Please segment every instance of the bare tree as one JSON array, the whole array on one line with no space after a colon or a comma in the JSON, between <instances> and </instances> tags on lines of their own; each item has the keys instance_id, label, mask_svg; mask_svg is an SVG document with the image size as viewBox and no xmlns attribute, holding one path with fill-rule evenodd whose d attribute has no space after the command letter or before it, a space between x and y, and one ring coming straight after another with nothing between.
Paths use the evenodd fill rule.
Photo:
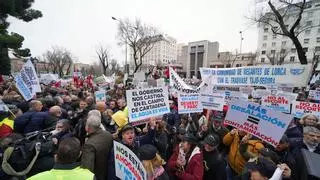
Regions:
<instances>
[{"instance_id":1,"label":"bare tree","mask_svg":"<svg viewBox=\"0 0 320 180\"><path fill-rule=\"evenodd\" d=\"M134 73L137 72L143 63L143 59L146 54L153 48L155 43L162 40L163 36L159 33L158 29L152 26L144 24L139 20L131 21L128 19L124 19L126 20L119 20L118 34L118 38L120 42L120 44L126 44L131 48L132 52L132 59L133 57L135 67L134 68Z\"/></svg>"},{"instance_id":2,"label":"bare tree","mask_svg":"<svg viewBox=\"0 0 320 180\"><path fill-rule=\"evenodd\" d=\"M282 65L289 52L284 49L280 49L282 50L280 52L276 52L274 51L270 53L266 54L266 55L269 60L272 66L273 65Z\"/></svg>"},{"instance_id":3,"label":"bare tree","mask_svg":"<svg viewBox=\"0 0 320 180\"><path fill-rule=\"evenodd\" d=\"M102 66L104 76L105 74L106 76L107 70L109 67L110 62L111 58L111 56L110 49L106 47L104 47L101 45L99 45L98 49L97 47L96 53L98 56L99 61Z\"/></svg>"},{"instance_id":4,"label":"bare tree","mask_svg":"<svg viewBox=\"0 0 320 180\"><path fill-rule=\"evenodd\" d=\"M308 63L306 55L301 43L298 38L299 34L307 30L319 26L317 25L313 25L307 22L302 21L302 16L305 11L305 9L309 8L311 4L305 0L279 0L271 2L271 0L268 1L269 10L267 13L261 12L258 16L253 18L252 20L270 28L273 34L285 36L291 39L296 48L300 63L302 64L306 64ZM293 19L292 24L287 24L287 20L290 18Z\"/></svg>"},{"instance_id":5,"label":"bare tree","mask_svg":"<svg viewBox=\"0 0 320 180\"><path fill-rule=\"evenodd\" d=\"M120 70L120 66L117 60L116 59L112 59L111 62L111 73L115 73Z\"/></svg>"},{"instance_id":6,"label":"bare tree","mask_svg":"<svg viewBox=\"0 0 320 180\"><path fill-rule=\"evenodd\" d=\"M73 60L71 52L70 52L64 48L60 47L53 47L52 50L48 50L43 54L44 60L44 62L48 64L48 68L51 68L53 73L57 73L61 77L70 73L71 67L73 63Z\"/></svg>"}]
</instances>

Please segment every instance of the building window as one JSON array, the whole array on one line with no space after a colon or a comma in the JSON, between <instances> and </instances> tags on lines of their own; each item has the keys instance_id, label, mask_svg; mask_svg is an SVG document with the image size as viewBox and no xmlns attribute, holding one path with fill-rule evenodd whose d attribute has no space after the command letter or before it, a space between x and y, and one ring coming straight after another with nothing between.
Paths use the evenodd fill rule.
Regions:
<instances>
[{"instance_id":1,"label":"building window","mask_svg":"<svg viewBox=\"0 0 320 180\"><path fill-rule=\"evenodd\" d=\"M293 47L291 50L291 53L295 53L296 51L295 47L294 49Z\"/></svg>"},{"instance_id":2,"label":"building window","mask_svg":"<svg viewBox=\"0 0 320 180\"><path fill-rule=\"evenodd\" d=\"M294 62L295 58L295 56L291 56L290 58L290 62Z\"/></svg>"},{"instance_id":3,"label":"building window","mask_svg":"<svg viewBox=\"0 0 320 180\"><path fill-rule=\"evenodd\" d=\"M267 33L268 32L268 28L264 28L264 33Z\"/></svg>"},{"instance_id":4,"label":"building window","mask_svg":"<svg viewBox=\"0 0 320 180\"><path fill-rule=\"evenodd\" d=\"M236 67L241 67L243 65L240 64L236 64Z\"/></svg>"},{"instance_id":5,"label":"building window","mask_svg":"<svg viewBox=\"0 0 320 180\"><path fill-rule=\"evenodd\" d=\"M320 28L318 28L318 33L320 33Z\"/></svg>"},{"instance_id":6,"label":"building window","mask_svg":"<svg viewBox=\"0 0 320 180\"><path fill-rule=\"evenodd\" d=\"M226 68L230 68L231 66L231 64L227 64L226 67Z\"/></svg>"},{"instance_id":7,"label":"building window","mask_svg":"<svg viewBox=\"0 0 320 180\"><path fill-rule=\"evenodd\" d=\"M309 43L309 39L304 39L304 44L308 44Z\"/></svg>"},{"instance_id":8,"label":"building window","mask_svg":"<svg viewBox=\"0 0 320 180\"><path fill-rule=\"evenodd\" d=\"M265 35L264 37L263 35L263 40L267 40L268 38L269 37Z\"/></svg>"},{"instance_id":9,"label":"building window","mask_svg":"<svg viewBox=\"0 0 320 180\"><path fill-rule=\"evenodd\" d=\"M272 47L276 46L276 42L272 42Z\"/></svg>"},{"instance_id":10,"label":"building window","mask_svg":"<svg viewBox=\"0 0 320 180\"><path fill-rule=\"evenodd\" d=\"M286 41L282 41L282 46L285 46L286 45Z\"/></svg>"},{"instance_id":11,"label":"building window","mask_svg":"<svg viewBox=\"0 0 320 180\"><path fill-rule=\"evenodd\" d=\"M308 52L308 48L306 47L304 48L303 49L303 50L305 53Z\"/></svg>"},{"instance_id":12,"label":"building window","mask_svg":"<svg viewBox=\"0 0 320 180\"><path fill-rule=\"evenodd\" d=\"M280 53L283 54L287 53L286 52L286 50L285 49L281 49Z\"/></svg>"},{"instance_id":13,"label":"building window","mask_svg":"<svg viewBox=\"0 0 320 180\"><path fill-rule=\"evenodd\" d=\"M261 52L262 55L266 54L266 51L264 50L262 51Z\"/></svg>"},{"instance_id":14,"label":"building window","mask_svg":"<svg viewBox=\"0 0 320 180\"><path fill-rule=\"evenodd\" d=\"M271 54L275 54L276 50L271 50Z\"/></svg>"},{"instance_id":15,"label":"building window","mask_svg":"<svg viewBox=\"0 0 320 180\"><path fill-rule=\"evenodd\" d=\"M261 63L264 63L265 62L265 58L261 58Z\"/></svg>"},{"instance_id":16,"label":"building window","mask_svg":"<svg viewBox=\"0 0 320 180\"><path fill-rule=\"evenodd\" d=\"M266 48L267 44L265 43L263 43L262 46L264 48Z\"/></svg>"},{"instance_id":17,"label":"building window","mask_svg":"<svg viewBox=\"0 0 320 180\"><path fill-rule=\"evenodd\" d=\"M316 41L317 41L318 44L320 41L320 37L317 37Z\"/></svg>"},{"instance_id":18,"label":"building window","mask_svg":"<svg viewBox=\"0 0 320 180\"><path fill-rule=\"evenodd\" d=\"M316 52L319 52L320 50L320 46L316 46L315 49Z\"/></svg>"},{"instance_id":19,"label":"building window","mask_svg":"<svg viewBox=\"0 0 320 180\"><path fill-rule=\"evenodd\" d=\"M310 35L311 31L312 30L306 30L305 33L305 35Z\"/></svg>"},{"instance_id":20,"label":"building window","mask_svg":"<svg viewBox=\"0 0 320 180\"><path fill-rule=\"evenodd\" d=\"M312 26L312 21L307 21L306 24L306 26Z\"/></svg>"},{"instance_id":21,"label":"building window","mask_svg":"<svg viewBox=\"0 0 320 180\"><path fill-rule=\"evenodd\" d=\"M276 39L277 37L277 35L275 34L273 34L273 39Z\"/></svg>"}]
</instances>

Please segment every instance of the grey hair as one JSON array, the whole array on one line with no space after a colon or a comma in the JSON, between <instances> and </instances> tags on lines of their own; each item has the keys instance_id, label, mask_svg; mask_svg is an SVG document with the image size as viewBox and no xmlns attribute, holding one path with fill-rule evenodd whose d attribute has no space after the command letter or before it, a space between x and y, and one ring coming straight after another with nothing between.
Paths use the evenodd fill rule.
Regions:
<instances>
[{"instance_id":1,"label":"grey hair","mask_svg":"<svg viewBox=\"0 0 320 180\"><path fill-rule=\"evenodd\" d=\"M86 123L87 126L93 128L93 129L97 129L100 128L101 122L101 118L96 116L89 116Z\"/></svg>"},{"instance_id":2,"label":"grey hair","mask_svg":"<svg viewBox=\"0 0 320 180\"><path fill-rule=\"evenodd\" d=\"M101 115L100 111L96 110L91 110L90 112L89 110L88 117L88 118L94 116L95 117L99 117L101 120Z\"/></svg>"},{"instance_id":3,"label":"grey hair","mask_svg":"<svg viewBox=\"0 0 320 180\"><path fill-rule=\"evenodd\" d=\"M311 126L307 126L303 128L303 132L304 134L315 133L320 133L320 130L318 128Z\"/></svg>"},{"instance_id":4,"label":"grey hair","mask_svg":"<svg viewBox=\"0 0 320 180\"><path fill-rule=\"evenodd\" d=\"M312 114L306 114L304 115L303 115L301 119L304 121L304 120L310 116L314 117L316 120L316 122L319 122L319 119L316 115Z\"/></svg>"}]
</instances>

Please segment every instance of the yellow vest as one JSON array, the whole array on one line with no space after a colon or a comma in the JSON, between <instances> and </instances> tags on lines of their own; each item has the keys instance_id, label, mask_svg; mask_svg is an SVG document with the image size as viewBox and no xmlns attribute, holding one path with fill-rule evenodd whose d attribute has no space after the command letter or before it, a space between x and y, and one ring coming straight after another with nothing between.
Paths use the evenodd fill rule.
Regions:
<instances>
[{"instance_id":1,"label":"yellow vest","mask_svg":"<svg viewBox=\"0 0 320 180\"><path fill-rule=\"evenodd\" d=\"M87 169L79 168L81 167L76 167L76 168L69 170L51 169L53 170L43 172L33 176L27 179L28 180L93 180L94 178L94 174Z\"/></svg>"},{"instance_id":2,"label":"yellow vest","mask_svg":"<svg viewBox=\"0 0 320 180\"><path fill-rule=\"evenodd\" d=\"M0 122L0 126L2 126L4 124L8 126L12 129L13 129L14 125L14 120L8 119L10 118L6 118L4 119Z\"/></svg>"}]
</instances>

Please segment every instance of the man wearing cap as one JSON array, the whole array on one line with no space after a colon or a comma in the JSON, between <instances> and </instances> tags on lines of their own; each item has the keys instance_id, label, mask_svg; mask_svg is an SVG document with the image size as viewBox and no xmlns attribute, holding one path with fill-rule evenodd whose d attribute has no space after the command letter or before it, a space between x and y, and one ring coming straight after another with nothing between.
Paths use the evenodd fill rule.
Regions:
<instances>
[{"instance_id":1,"label":"man wearing cap","mask_svg":"<svg viewBox=\"0 0 320 180\"><path fill-rule=\"evenodd\" d=\"M170 158L168 162L168 170L170 175L178 179L185 180L190 179L199 180L203 179L204 168L203 165L203 155L200 149L197 145L198 139L192 134L189 133L184 136L183 140L174 150L173 154Z\"/></svg>"},{"instance_id":2,"label":"man wearing cap","mask_svg":"<svg viewBox=\"0 0 320 180\"><path fill-rule=\"evenodd\" d=\"M217 148L219 146L220 140L218 136L214 134L210 134L204 139L203 143L203 147L202 149L203 155L204 169L204 173L203 180L212 180L210 179L219 180L223 180L227 179L226 166L227 166L226 162L223 157L219 152Z\"/></svg>"}]
</instances>

